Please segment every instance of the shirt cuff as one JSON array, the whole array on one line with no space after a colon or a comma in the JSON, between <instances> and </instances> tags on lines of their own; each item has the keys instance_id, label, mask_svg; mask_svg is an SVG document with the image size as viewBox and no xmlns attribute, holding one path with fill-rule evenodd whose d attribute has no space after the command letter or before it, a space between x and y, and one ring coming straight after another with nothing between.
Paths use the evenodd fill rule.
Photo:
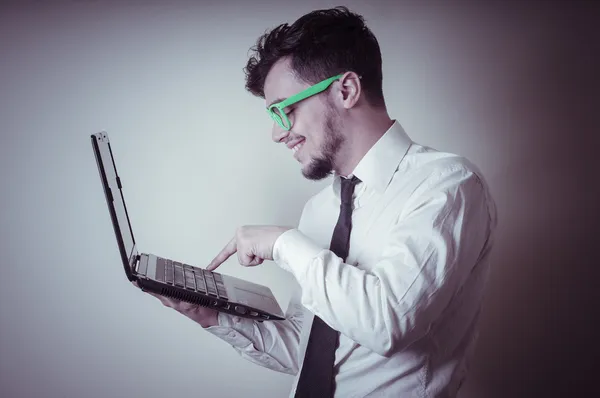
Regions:
<instances>
[{"instance_id":1,"label":"shirt cuff","mask_svg":"<svg viewBox=\"0 0 600 398\"><path fill-rule=\"evenodd\" d=\"M306 272L308 266L324 249L318 246L309 238L297 229L290 229L283 233L275 242L273 250L273 259L276 264L282 268L294 274L297 279L301 275Z\"/></svg>"},{"instance_id":2,"label":"shirt cuff","mask_svg":"<svg viewBox=\"0 0 600 398\"><path fill-rule=\"evenodd\" d=\"M225 312L218 312L218 325L214 325L203 329L220 338L235 347L243 348L252 343L246 336L253 336L254 321L250 319L240 317L224 313Z\"/></svg>"}]
</instances>

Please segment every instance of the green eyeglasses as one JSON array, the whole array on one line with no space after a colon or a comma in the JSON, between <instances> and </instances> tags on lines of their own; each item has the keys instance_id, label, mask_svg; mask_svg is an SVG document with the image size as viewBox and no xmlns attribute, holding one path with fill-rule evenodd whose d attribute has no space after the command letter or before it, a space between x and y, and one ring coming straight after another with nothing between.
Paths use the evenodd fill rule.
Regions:
<instances>
[{"instance_id":1,"label":"green eyeglasses","mask_svg":"<svg viewBox=\"0 0 600 398\"><path fill-rule=\"evenodd\" d=\"M267 111L271 118L280 126L284 129L289 131L291 127L291 124L283 109L293 104L324 91L336 80L343 76L342 74L337 75L322 81L288 98L283 101L273 104L268 107Z\"/></svg>"}]
</instances>

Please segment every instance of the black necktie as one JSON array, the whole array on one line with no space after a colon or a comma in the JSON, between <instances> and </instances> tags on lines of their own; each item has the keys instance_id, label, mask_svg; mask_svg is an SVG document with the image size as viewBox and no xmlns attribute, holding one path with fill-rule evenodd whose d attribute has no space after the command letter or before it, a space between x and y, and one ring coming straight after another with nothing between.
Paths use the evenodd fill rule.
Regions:
<instances>
[{"instance_id":1,"label":"black necktie","mask_svg":"<svg viewBox=\"0 0 600 398\"><path fill-rule=\"evenodd\" d=\"M300 398L313 397L317 398L333 397L334 381L333 370L339 333L326 324L321 318L315 316L310 333L303 365L297 386L295 397ZM344 261L348 255L350 234L351 230L352 198L355 186L360 181L356 176L350 179L341 178L341 201L339 218L334 230L330 246L330 250Z\"/></svg>"}]
</instances>

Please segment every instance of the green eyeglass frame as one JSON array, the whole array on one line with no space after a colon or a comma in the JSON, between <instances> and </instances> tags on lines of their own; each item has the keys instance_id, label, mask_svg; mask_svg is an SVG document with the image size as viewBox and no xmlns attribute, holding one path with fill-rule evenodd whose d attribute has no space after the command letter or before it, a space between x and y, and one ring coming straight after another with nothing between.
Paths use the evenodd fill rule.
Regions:
<instances>
[{"instance_id":1,"label":"green eyeglass frame","mask_svg":"<svg viewBox=\"0 0 600 398\"><path fill-rule=\"evenodd\" d=\"M283 129L289 131L291 127L291 123L284 111L284 108L317 94L325 90L336 80L344 75L340 74L324 80L280 102L271 105L266 109L271 118Z\"/></svg>"}]
</instances>

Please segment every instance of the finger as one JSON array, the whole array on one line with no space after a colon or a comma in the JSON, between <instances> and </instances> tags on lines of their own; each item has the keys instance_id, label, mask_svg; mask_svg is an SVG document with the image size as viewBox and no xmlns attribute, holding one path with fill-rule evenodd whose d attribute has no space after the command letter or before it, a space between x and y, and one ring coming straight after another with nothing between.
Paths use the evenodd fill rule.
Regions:
<instances>
[{"instance_id":1,"label":"finger","mask_svg":"<svg viewBox=\"0 0 600 398\"><path fill-rule=\"evenodd\" d=\"M265 260L261 258L256 256L251 252L243 254L243 253L238 251L238 260L241 265L246 266L255 266L261 264Z\"/></svg>"},{"instance_id":2,"label":"finger","mask_svg":"<svg viewBox=\"0 0 600 398\"><path fill-rule=\"evenodd\" d=\"M148 294L158 299L163 305L167 307L174 308L178 305L179 301L174 299L169 298L147 290L146 290L138 285L140 284L136 281L133 281L132 284L140 289L147 294Z\"/></svg>"},{"instance_id":3,"label":"finger","mask_svg":"<svg viewBox=\"0 0 600 398\"><path fill-rule=\"evenodd\" d=\"M219 266L237 251L237 244L235 236L224 248L209 264L206 269L210 271L214 270Z\"/></svg>"},{"instance_id":4,"label":"finger","mask_svg":"<svg viewBox=\"0 0 600 398\"><path fill-rule=\"evenodd\" d=\"M262 264L264 261L265 260L259 257L254 257L251 262L247 265L252 266L254 266Z\"/></svg>"},{"instance_id":5,"label":"finger","mask_svg":"<svg viewBox=\"0 0 600 398\"><path fill-rule=\"evenodd\" d=\"M175 308L178 312L185 313L189 312L191 310L198 308L198 304L196 304L185 302L180 302Z\"/></svg>"},{"instance_id":6,"label":"finger","mask_svg":"<svg viewBox=\"0 0 600 398\"><path fill-rule=\"evenodd\" d=\"M144 292L156 298L164 305L168 307L174 308L177 304L178 302L177 300L166 297L150 291L145 290L147 291Z\"/></svg>"},{"instance_id":7,"label":"finger","mask_svg":"<svg viewBox=\"0 0 600 398\"><path fill-rule=\"evenodd\" d=\"M246 254L240 251L237 252L238 263L243 266L246 266L250 262L252 258Z\"/></svg>"},{"instance_id":8,"label":"finger","mask_svg":"<svg viewBox=\"0 0 600 398\"><path fill-rule=\"evenodd\" d=\"M162 296L156 296L162 303L164 305L171 308L176 308L180 303L180 301L178 300Z\"/></svg>"},{"instance_id":9,"label":"finger","mask_svg":"<svg viewBox=\"0 0 600 398\"><path fill-rule=\"evenodd\" d=\"M168 307L172 307L176 304L173 302L168 298L151 292L147 292L147 293L156 298L164 305Z\"/></svg>"}]
</instances>

